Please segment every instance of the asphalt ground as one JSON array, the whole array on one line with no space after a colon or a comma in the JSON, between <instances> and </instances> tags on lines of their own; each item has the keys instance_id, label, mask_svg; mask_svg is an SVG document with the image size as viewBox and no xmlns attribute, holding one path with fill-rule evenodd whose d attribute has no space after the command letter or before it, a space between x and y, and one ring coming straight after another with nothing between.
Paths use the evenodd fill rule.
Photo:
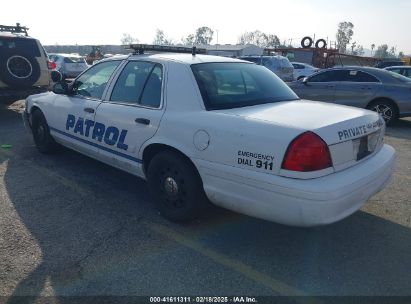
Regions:
<instances>
[{"instance_id":1,"label":"asphalt ground","mask_svg":"<svg viewBox=\"0 0 411 304\"><path fill-rule=\"evenodd\" d=\"M185 225L173 224L161 218L150 203L144 181L75 152L65 149L58 154L49 156L43 155L36 150L30 133L24 129L20 115L23 103L16 103L10 106L0 104L0 144L11 144L12 148L0 148L0 297L21 295L42 296L129 295L157 296L162 295L246 295L251 296L274 295L411 295L411 120L403 119L394 127L388 128L385 142L397 148L397 168L389 185L371 199L361 211L335 224L314 228L293 228L237 214L217 208L207 217Z\"/></svg>"}]
</instances>

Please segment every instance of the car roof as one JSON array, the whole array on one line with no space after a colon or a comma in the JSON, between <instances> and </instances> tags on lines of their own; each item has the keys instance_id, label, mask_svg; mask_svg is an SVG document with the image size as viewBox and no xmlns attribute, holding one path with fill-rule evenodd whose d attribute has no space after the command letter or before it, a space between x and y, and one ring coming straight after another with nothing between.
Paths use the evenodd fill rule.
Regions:
<instances>
[{"instance_id":1,"label":"car roof","mask_svg":"<svg viewBox=\"0 0 411 304\"><path fill-rule=\"evenodd\" d=\"M74 57L81 58L84 57L78 54L74 54L60 53L48 53L48 55L55 55L65 57Z\"/></svg>"},{"instance_id":2,"label":"car roof","mask_svg":"<svg viewBox=\"0 0 411 304\"><path fill-rule=\"evenodd\" d=\"M387 70L392 69L398 68L403 69L411 69L411 66L391 66L389 67L383 68Z\"/></svg>"},{"instance_id":3,"label":"car roof","mask_svg":"<svg viewBox=\"0 0 411 304\"><path fill-rule=\"evenodd\" d=\"M301 62L295 62L293 61L289 63L294 64L298 64L307 66L314 67L310 64Z\"/></svg>"},{"instance_id":4,"label":"car roof","mask_svg":"<svg viewBox=\"0 0 411 304\"><path fill-rule=\"evenodd\" d=\"M18 38L31 39L36 40L36 39L30 36L28 36L18 33L14 33L0 32L0 37L13 38Z\"/></svg>"},{"instance_id":5,"label":"car roof","mask_svg":"<svg viewBox=\"0 0 411 304\"><path fill-rule=\"evenodd\" d=\"M262 58L260 57L267 58L274 58L279 59L286 58L287 60L287 57L279 55L242 55L244 56L239 56L239 58Z\"/></svg>"},{"instance_id":6,"label":"car roof","mask_svg":"<svg viewBox=\"0 0 411 304\"><path fill-rule=\"evenodd\" d=\"M238 59L226 57L209 55L197 55L193 56L192 54L166 53L159 53L157 54L145 54L141 55L135 54L122 56L112 57L105 59L104 61L127 58L128 57L131 59L157 59L176 62L187 65L197 64L204 63L223 63L237 62L250 63L250 62Z\"/></svg>"},{"instance_id":7,"label":"car roof","mask_svg":"<svg viewBox=\"0 0 411 304\"><path fill-rule=\"evenodd\" d=\"M342 66L338 67L333 67L326 70L336 70L334 69L343 70L350 70L354 69L362 71L373 72L377 72L385 71L382 69L373 67L359 66Z\"/></svg>"}]
</instances>

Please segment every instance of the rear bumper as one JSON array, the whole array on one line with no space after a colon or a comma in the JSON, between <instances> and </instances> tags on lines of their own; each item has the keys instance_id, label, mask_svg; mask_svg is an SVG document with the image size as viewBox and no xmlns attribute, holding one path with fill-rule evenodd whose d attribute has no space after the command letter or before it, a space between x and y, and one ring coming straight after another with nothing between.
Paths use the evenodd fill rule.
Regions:
<instances>
[{"instance_id":1,"label":"rear bumper","mask_svg":"<svg viewBox=\"0 0 411 304\"><path fill-rule=\"evenodd\" d=\"M306 180L294 179L271 175L207 162L199 160L193 160L199 169L203 182L205 191L210 200L217 205L251 216L288 225L299 226L313 226L333 223L350 215L362 207L371 196L382 190L389 180L393 172L395 161L395 149L385 144L380 151L367 161L342 171L319 178Z\"/></svg>"}]
</instances>

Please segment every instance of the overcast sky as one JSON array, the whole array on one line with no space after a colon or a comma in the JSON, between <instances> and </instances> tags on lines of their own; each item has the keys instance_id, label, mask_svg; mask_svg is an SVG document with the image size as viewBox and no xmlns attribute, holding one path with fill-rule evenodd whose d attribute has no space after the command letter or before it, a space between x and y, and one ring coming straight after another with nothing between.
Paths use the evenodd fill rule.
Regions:
<instances>
[{"instance_id":1,"label":"overcast sky","mask_svg":"<svg viewBox=\"0 0 411 304\"><path fill-rule=\"evenodd\" d=\"M197 27L206 26L218 31L218 40L219 44L236 43L239 36L245 31L259 30L279 36L281 41L292 39L294 44L304 36L314 36L335 41L336 25L341 21L350 21L355 25L353 40L367 48L373 43L377 45L384 44L397 47L397 51L403 51L407 54L411 52L411 40L409 30L411 11L411 0L345 0L341 1L327 0L305 0L279 1L275 0L243 1L209 0L205 1L185 0L178 1L164 0L127 1L123 0L111 1L81 1L77 0L63 1L35 0L3 0L0 6L0 24L13 24L17 22L30 27L30 35L39 39L44 45L55 44L119 44L123 33L128 33L143 43L152 43L157 28L164 30L165 34L177 42L183 37L194 32ZM216 33L212 44L217 42Z\"/></svg>"}]
</instances>

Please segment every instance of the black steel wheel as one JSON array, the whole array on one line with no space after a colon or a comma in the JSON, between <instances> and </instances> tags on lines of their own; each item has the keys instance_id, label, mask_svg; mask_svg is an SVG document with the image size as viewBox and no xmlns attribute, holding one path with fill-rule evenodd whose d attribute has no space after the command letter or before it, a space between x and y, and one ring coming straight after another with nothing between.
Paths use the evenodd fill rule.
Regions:
<instances>
[{"instance_id":1,"label":"black steel wheel","mask_svg":"<svg viewBox=\"0 0 411 304\"><path fill-rule=\"evenodd\" d=\"M201 179L194 165L187 159L179 153L172 151L163 151L154 156L149 165L147 175L147 180L150 194L161 215L170 220L176 222L185 222L196 218L206 209L208 202L203 187Z\"/></svg>"},{"instance_id":2,"label":"black steel wheel","mask_svg":"<svg viewBox=\"0 0 411 304\"><path fill-rule=\"evenodd\" d=\"M36 146L39 151L45 154L48 154L56 152L58 145L50 134L49 127L45 118L43 114L40 110L35 110L32 114L32 132L34 141Z\"/></svg>"}]
</instances>

